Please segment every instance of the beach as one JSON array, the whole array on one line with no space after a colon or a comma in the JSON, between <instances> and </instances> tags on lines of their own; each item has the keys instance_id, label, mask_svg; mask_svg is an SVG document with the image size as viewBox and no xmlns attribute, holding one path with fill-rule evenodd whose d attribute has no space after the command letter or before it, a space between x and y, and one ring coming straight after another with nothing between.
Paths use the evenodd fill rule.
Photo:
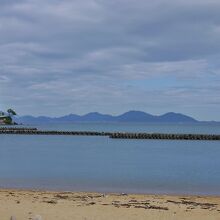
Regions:
<instances>
[{"instance_id":1,"label":"beach","mask_svg":"<svg viewBox=\"0 0 220 220\"><path fill-rule=\"evenodd\" d=\"M75 220L107 220L118 219L122 220L145 219L155 219L159 220L166 219L173 220L171 219L204 220L213 220L220 219L220 197L210 196L188 196L166 195L155 195L133 194L107 194L83 192L66 192L21 190L9 189L0 189L0 207L1 219L10 219L11 216L15 216L17 220L22 219L32 219L34 216L39 215L46 220L53 220L57 219L67 220L71 219Z\"/></svg>"}]
</instances>

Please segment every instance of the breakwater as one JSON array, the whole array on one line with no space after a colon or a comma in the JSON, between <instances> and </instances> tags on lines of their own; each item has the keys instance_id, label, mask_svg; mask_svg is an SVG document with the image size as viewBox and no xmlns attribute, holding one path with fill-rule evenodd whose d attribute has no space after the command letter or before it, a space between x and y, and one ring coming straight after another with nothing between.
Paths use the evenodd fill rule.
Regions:
<instances>
[{"instance_id":1,"label":"breakwater","mask_svg":"<svg viewBox=\"0 0 220 220\"><path fill-rule=\"evenodd\" d=\"M109 138L116 139L157 139L178 140L220 140L220 135L202 134L176 134L154 133L139 133L117 132L107 132L85 131L59 131L39 130L36 128L27 128L1 127L0 130L0 134L4 134L25 135L68 135L89 136L108 136Z\"/></svg>"},{"instance_id":2,"label":"breakwater","mask_svg":"<svg viewBox=\"0 0 220 220\"><path fill-rule=\"evenodd\" d=\"M110 136L110 138L114 138L129 139L160 139L177 140L220 140L220 135L199 134L174 134L156 133L112 133Z\"/></svg>"},{"instance_id":3,"label":"breakwater","mask_svg":"<svg viewBox=\"0 0 220 220\"><path fill-rule=\"evenodd\" d=\"M36 131L37 129L38 128L24 127L0 127L0 131L24 131L29 130L32 131L30 130Z\"/></svg>"}]
</instances>

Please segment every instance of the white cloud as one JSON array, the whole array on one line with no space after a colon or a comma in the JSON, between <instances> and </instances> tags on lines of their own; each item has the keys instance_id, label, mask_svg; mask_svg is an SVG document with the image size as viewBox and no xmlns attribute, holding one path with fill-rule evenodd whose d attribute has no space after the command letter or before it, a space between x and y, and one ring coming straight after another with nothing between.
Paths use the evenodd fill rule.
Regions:
<instances>
[{"instance_id":1,"label":"white cloud","mask_svg":"<svg viewBox=\"0 0 220 220\"><path fill-rule=\"evenodd\" d=\"M219 86L220 31L219 33L220 19L219 13L220 7L219 1L208 1L158 0L154 1L138 0L111 0L60 1L56 0L23 0L17 1L1 1L0 16L0 98L4 106L12 106L22 113L47 114L51 112L55 115L72 111L78 113L92 110L117 113L134 108L155 112L169 110L168 107L172 105L172 111L198 112L199 117L207 118L203 111L199 113L201 106L215 106L212 117L218 117L220 99L216 92Z\"/></svg>"}]
</instances>

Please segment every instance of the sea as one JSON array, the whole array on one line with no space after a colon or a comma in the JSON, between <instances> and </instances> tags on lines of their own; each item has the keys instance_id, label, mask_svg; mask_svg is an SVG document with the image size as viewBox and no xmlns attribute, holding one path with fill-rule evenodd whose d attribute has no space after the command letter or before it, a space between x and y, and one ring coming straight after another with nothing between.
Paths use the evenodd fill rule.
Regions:
<instances>
[{"instance_id":1,"label":"sea","mask_svg":"<svg viewBox=\"0 0 220 220\"><path fill-rule=\"evenodd\" d=\"M0 188L13 188L70 191L82 191L108 193L110 192L121 193L171 194L190 195L220 195L220 141L173 140L145 140L123 139L112 139L108 137L88 136L68 136L0 135ZM220 124L216 123L172 124L124 123L71 123L67 124L28 125L43 130L91 131L106 131L174 133L220 134Z\"/></svg>"}]
</instances>

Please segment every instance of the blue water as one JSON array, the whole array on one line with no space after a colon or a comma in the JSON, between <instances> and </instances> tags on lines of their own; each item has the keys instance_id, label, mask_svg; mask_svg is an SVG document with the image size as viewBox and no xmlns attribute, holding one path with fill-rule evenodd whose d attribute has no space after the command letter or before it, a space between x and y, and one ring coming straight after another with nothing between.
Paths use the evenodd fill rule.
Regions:
<instances>
[{"instance_id":1,"label":"blue water","mask_svg":"<svg viewBox=\"0 0 220 220\"><path fill-rule=\"evenodd\" d=\"M160 124L156 123L116 123L112 122L106 123L88 123L84 122L85 123L58 124L60 125L53 124L37 125L29 125L30 127L32 126L45 130L67 130L90 131L108 131L115 132L113 131L132 132L150 132L173 133L191 133L212 134L220 134L220 123L192 123L194 124L186 123L178 123L180 124L170 123L171 124L164 123Z\"/></svg>"},{"instance_id":2,"label":"blue water","mask_svg":"<svg viewBox=\"0 0 220 220\"><path fill-rule=\"evenodd\" d=\"M129 140L111 139L107 137L67 136L34 136L0 135L0 187L49 189L54 190L90 191L109 192L155 193L188 194L210 194L220 195L220 141L185 141L163 140ZM220 125L174 125L159 125L117 124L82 123L84 124L64 125L45 125L40 128L58 130L66 129L67 130L99 130L103 129L113 131L127 131L172 132L176 131L184 133L218 133L220 130Z\"/></svg>"}]
</instances>

